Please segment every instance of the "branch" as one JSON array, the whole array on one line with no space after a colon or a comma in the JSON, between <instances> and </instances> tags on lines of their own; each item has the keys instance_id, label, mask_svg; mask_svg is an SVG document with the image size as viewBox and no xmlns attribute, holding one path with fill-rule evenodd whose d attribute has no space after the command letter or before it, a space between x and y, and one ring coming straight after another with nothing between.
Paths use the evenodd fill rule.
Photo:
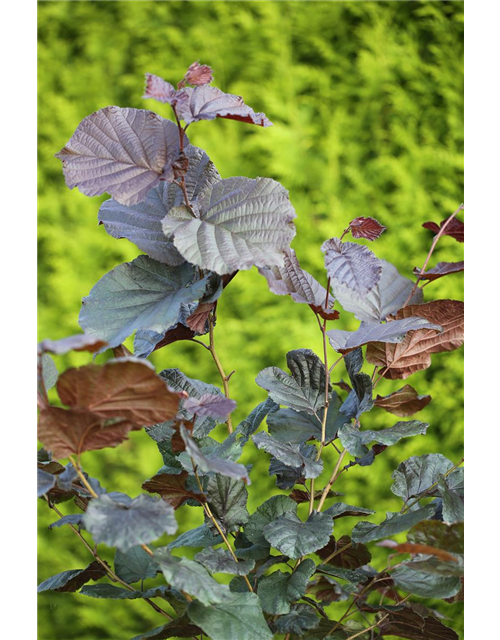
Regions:
<instances>
[{"instance_id":1,"label":"branch","mask_svg":"<svg viewBox=\"0 0 500 640\"><path fill-rule=\"evenodd\" d=\"M214 313L212 312L209 317L209 346L208 348L216 365L223 383L225 397L230 400L229 389L229 380L234 372L233 370L228 377L226 375L215 349L214 334ZM229 414L226 422L230 435L233 431L231 417Z\"/></svg>"}]
</instances>

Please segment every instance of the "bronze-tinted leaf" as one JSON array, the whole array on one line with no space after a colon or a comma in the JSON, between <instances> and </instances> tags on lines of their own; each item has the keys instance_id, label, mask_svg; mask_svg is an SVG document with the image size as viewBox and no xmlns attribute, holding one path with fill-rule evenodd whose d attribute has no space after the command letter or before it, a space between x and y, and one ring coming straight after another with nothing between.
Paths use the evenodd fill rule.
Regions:
<instances>
[{"instance_id":1,"label":"bronze-tinted leaf","mask_svg":"<svg viewBox=\"0 0 500 640\"><path fill-rule=\"evenodd\" d=\"M446 551L426 544L408 542L399 544L391 540L384 540L376 544L379 546L390 548L390 549L400 553L420 554L432 555L446 562L453 562L457 563L458 561L456 557Z\"/></svg>"},{"instance_id":2,"label":"bronze-tinted leaf","mask_svg":"<svg viewBox=\"0 0 500 640\"><path fill-rule=\"evenodd\" d=\"M179 475L172 475L164 473L159 473L142 485L142 488L150 493L158 493L166 502L170 504L176 509L180 507L186 500L193 499L201 503L206 501L205 495L187 489L185 485L187 479L189 475L186 471L182 471Z\"/></svg>"},{"instance_id":3,"label":"bronze-tinted leaf","mask_svg":"<svg viewBox=\"0 0 500 640\"><path fill-rule=\"evenodd\" d=\"M410 385L406 385L394 393L383 397L378 394L375 400L375 405L395 415L403 417L409 416L414 414L421 410L430 403L431 399L430 395L419 396L416 390Z\"/></svg>"},{"instance_id":4,"label":"bronze-tinted leaf","mask_svg":"<svg viewBox=\"0 0 500 640\"><path fill-rule=\"evenodd\" d=\"M464 522L455 523L450 525L438 520L425 520L414 526L408 533L408 541L419 544L425 544L442 549L455 554L464 554Z\"/></svg>"},{"instance_id":5,"label":"bronze-tinted leaf","mask_svg":"<svg viewBox=\"0 0 500 640\"><path fill-rule=\"evenodd\" d=\"M458 635L450 628L442 624L438 619L431 615L422 616L408 607L402 611L392 612L378 624L380 636L395 636L412 640L458 640Z\"/></svg>"},{"instance_id":6,"label":"bronze-tinted leaf","mask_svg":"<svg viewBox=\"0 0 500 640\"><path fill-rule=\"evenodd\" d=\"M191 63L184 77L184 82L191 85L198 86L210 83L213 79L212 74L212 70L209 66L205 65L200 65L198 61Z\"/></svg>"},{"instance_id":7,"label":"bronze-tinted leaf","mask_svg":"<svg viewBox=\"0 0 500 640\"><path fill-rule=\"evenodd\" d=\"M54 341L55 340L46 339L38 344L38 353L52 353L56 355L63 355L71 351L88 351L94 353L106 346L106 342L96 337L82 333L58 340Z\"/></svg>"},{"instance_id":8,"label":"bronze-tinted leaf","mask_svg":"<svg viewBox=\"0 0 500 640\"><path fill-rule=\"evenodd\" d=\"M349 226L351 231L352 237L357 239L362 238L367 239L372 241L378 238L386 229L386 227L382 225L375 219L371 217L358 217L351 221Z\"/></svg>"},{"instance_id":9,"label":"bronze-tinted leaf","mask_svg":"<svg viewBox=\"0 0 500 640\"><path fill-rule=\"evenodd\" d=\"M431 364L431 354L457 349L463 344L464 336L464 302L449 300L438 300L419 305L410 305L397 312L395 319L401 319L416 316L420 316L442 327L441 333L428 329L423 329L409 332L402 342L397 344L373 343L368 345L366 353L366 360L372 364L382 367L382 376L389 379L404 379L416 371L427 369Z\"/></svg>"},{"instance_id":10,"label":"bronze-tinted leaf","mask_svg":"<svg viewBox=\"0 0 500 640\"><path fill-rule=\"evenodd\" d=\"M434 267L421 275L421 269L415 267L413 271L414 274L421 277L420 280L426 280L433 281L449 274L464 272L464 260L459 262L440 262Z\"/></svg>"},{"instance_id":11,"label":"bronze-tinted leaf","mask_svg":"<svg viewBox=\"0 0 500 640\"><path fill-rule=\"evenodd\" d=\"M447 235L452 237L459 242L464 243L464 223L460 221L455 218L453 218L444 231L443 235ZM427 222L422 225L425 228L432 231L435 234L439 233L440 230L448 219L448 217L439 224L432 222Z\"/></svg>"},{"instance_id":12,"label":"bronze-tinted leaf","mask_svg":"<svg viewBox=\"0 0 500 640\"><path fill-rule=\"evenodd\" d=\"M353 543L350 537L346 535L337 540L332 536L326 546L322 549L317 551L317 555L325 562L331 554L336 553L334 557L327 561L327 563L337 567L348 569L356 569L369 563L372 557L366 546L360 543Z\"/></svg>"},{"instance_id":13,"label":"bronze-tinted leaf","mask_svg":"<svg viewBox=\"0 0 500 640\"><path fill-rule=\"evenodd\" d=\"M116 446L124 440L131 429L137 429L171 419L176 415L180 396L168 388L151 366L142 361L131 359L108 361L103 367L93 364L76 369L68 369L58 380L57 388L60 398L70 409L46 406L40 411L39 437L47 449L51 450L56 458L62 458L74 453Z\"/></svg>"}]
</instances>

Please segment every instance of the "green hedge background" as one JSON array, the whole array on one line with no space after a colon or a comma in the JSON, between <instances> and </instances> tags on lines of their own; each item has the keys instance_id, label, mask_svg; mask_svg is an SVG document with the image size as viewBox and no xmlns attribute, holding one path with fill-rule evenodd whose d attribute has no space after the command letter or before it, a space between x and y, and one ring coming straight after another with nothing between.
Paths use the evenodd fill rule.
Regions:
<instances>
[{"instance_id":1,"label":"green hedge background","mask_svg":"<svg viewBox=\"0 0 500 640\"><path fill-rule=\"evenodd\" d=\"M422 264L433 236L420 225L427 220L441 221L463 201L463 3L455 2L39 2L39 336L57 339L79 331L77 320L81 299L105 272L139 254L134 244L113 239L97 223L97 211L104 198L88 198L65 187L59 160L54 159L85 115L110 104L152 109L169 118L168 106L141 99L146 71L177 82L194 59L213 66L217 87L241 95L257 111L264 111L275 125L267 130L223 119L190 126L190 141L206 150L223 176L273 177L287 188L298 215L294 247L303 266L325 283L321 242L340 233L352 217L371 214L389 228L373 248L378 256L392 261L405 276ZM266 366L285 366L285 354L293 348L311 348L321 354L321 337L310 309L269 293L265 280L254 270L240 273L225 292L219 307L216 341L225 370L237 369L230 383L232 397L237 400L236 423L266 396L253 379ZM401 508L390 490L392 472L401 460L424 453L442 452L455 462L461 457L463 440L463 352L433 356L433 366L410 379L420 393L430 393L434 400L418 417L431 424L427 436L408 439L387 450L369 469L356 468L340 477L337 488L349 503L377 508L376 522L383 520L385 511ZM73 594L50 593L39 597L39 639L44 640L123 640L163 623L145 603L96 600ZM144 433L135 433L121 447L84 455L85 470L99 477L106 488L138 495L141 483L157 471L162 461L153 442ZM55 515L39 500L39 582L60 571L87 566L89 555L69 528L47 530ZM208 353L196 344L178 343L154 355L156 368L178 367L188 375L216 384L221 383ZM244 461L254 463L249 502L251 512L275 487L267 472L267 454L256 461L256 449L250 444ZM463 278L459 275L437 281L425 289L426 298L463 298ZM463 246L445 236L431 261L462 259ZM449 617L448 623L462 634L462 606L429 602ZM200 511L186 507L177 512L181 532L200 522ZM369 417L369 428L393 425L396 421L390 414L374 410ZM58 368L89 362L88 355L74 354L58 360ZM399 381L383 381L376 390L384 396L402 386ZM352 329L357 325L345 312L336 327ZM337 534L348 533L354 522L348 518L337 525ZM374 563L381 568L388 551L376 551ZM342 603L331 606L332 616L346 608ZM61 510L68 514L72 507L66 502Z\"/></svg>"}]
</instances>

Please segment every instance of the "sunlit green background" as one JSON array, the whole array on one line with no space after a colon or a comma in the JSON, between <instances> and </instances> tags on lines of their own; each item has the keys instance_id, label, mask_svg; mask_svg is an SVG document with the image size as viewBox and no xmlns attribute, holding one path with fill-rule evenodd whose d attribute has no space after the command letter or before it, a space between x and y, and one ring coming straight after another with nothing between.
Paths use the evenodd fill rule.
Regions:
<instances>
[{"instance_id":1,"label":"sunlit green background","mask_svg":"<svg viewBox=\"0 0 500 640\"><path fill-rule=\"evenodd\" d=\"M340 233L354 216L373 215L389 228L373 249L406 275L422 264L433 236L420 225L427 220L439 221L456 209L463 198L463 3L454 2L39 2L39 337L60 338L78 331L77 318L81 299L105 272L139 254L134 244L113 239L96 222L101 198L90 198L66 189L56 152L63 147L82 118L107 104L149 108L169 118L168 107L141 99L146 71L177 82L194 59L213 66L217 87L241 95L257 111L264 111L275 125L267 130L231 121L202 122L190 127L190 141L206 150L223 176L269 176L285 184L298 215L294 247L303 266L325 283L321 242ZM226 371L237 370L231 380L231 395L237 402L236 423L266 396L253 379L267 365L285 366L286 351L308 347L321 354L321 339L314 316L307 307L269 293L265 280L254 270L240 273L225 292L219 306L216 340ZM399 461L416 454L442 452L455 462L461 457L463 438L462 351L433 356L433 367L410 378L419 393L431 393L434 401L418 416L431 424L427 435L403 441L386 451L371 468L354 468L337 483L348 503L376 508L379 522L385 511L401 507L390 491L391 475ZM163 622L145 603L96 600L73 594L44 593L39 599L39 640L126 640ZM108 488L138 495L142 483L163 464L153 442L144 433L135 433L122 447L84 455L84 467ZM85 567L91 557L69 528L47 531L55 517L40 500L39 581L65 569ZM152 357L157 368L178 367L189 376L219 384L217 373L208 353L197 344L177 343ZM251 512L274 488L274 479L267 476L267 454L259 455L251 443L244 461L254 463L249 502ZM454 275L425 288L427 299L442 297L463 299L463 278ZM463 247L446 236L431 261L461 259ZM200 511L185 507L177 512L181 532L201 521ZM366 427L392 426L398 419L377 409L366 418ZM461 605L437 605L458 632L462 630ZM89 356L79 354L58 360L58 367L89 362ZM403 386L397 381L383 381L376 390L383 395ZM344 518L336 530L347 534L355 522ZM338 328L355 328L355 322L344 313ZM379 550L374 562L380 569L388 552ZM346 609L343 603L332 607L332 616ZM72 508L66 503L60 507L65 514Z\"/></svg>"}]
</instances>

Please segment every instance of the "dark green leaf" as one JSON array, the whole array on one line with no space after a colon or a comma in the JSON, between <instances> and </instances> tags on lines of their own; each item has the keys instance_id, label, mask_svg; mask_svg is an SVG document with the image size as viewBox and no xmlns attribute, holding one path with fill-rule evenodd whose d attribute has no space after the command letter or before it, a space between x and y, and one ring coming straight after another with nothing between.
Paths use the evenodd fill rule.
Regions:
<instances>
[{"instance_id":1,"label":"dark green leaf","mask_svg":"<svg viewBox=\"0 0 500 640\"><path fill-rule=\"evenodd\" d=\"M300 604L295 607L288 613L276 619L274 623L277 632L281 634L289 633L294 634L301 635L302 631L309 629L315 629L319 623L319 618L315 611L308 605Z\"/></svg>"},{"instance_id":2,"label":"dark green leaf","mask_svg":"<svg viewBox=\"0 0 500 640\"><path fill-rule=\"evenodd\" d=\"M329 514L313 512L306 522L302 522L294 512L287 512L263 528L264 536L271 545L290 558L296 559L322 548L327 544L333 527L333 520Z\"/></svg>"},{"instance_id":3,"label":"dark green leaf","mask_svg":"<svg viewBox=\"0 0 500 640\"><path fill-rule=\"evenodd\" d=\"M405 502L414 497L419 496L424 493L437 481L439 474L443 474L450 470L453 466L452 462L440 454L424 454L426 455L412 457L401 463L397 468L392 475L394 481L391 489L394 494L402 498ZM427 494L430 495L435 495L437 490Z\"/></svg>"},{"instance_id":4,"label":"dark green leaf","mask_svg":"<svg viewBox=\"0 0 500 640\"><path fill-rule=\"evenodd\" d=\"M178 536L174 541L168 544L167 548L172 549L182 547L202 547L202 548L214 546L222 542L222 537L218 534L214 534L206 524L203 524Z\"/></svg>"},{"instance_id":5,"label":"dark green leaf","mask_svg":"<svg viewBox=\"0 0 500 640\"><path fill-rule=\"evenodd\" d=\"M134 637L132 640L166 640L170 638L190 638L198 636L201 632L200 628L190 622L187 616L183 616L173 620L167 624L140 635Z\"/></svg>"},{"instance_id":6,"label":"dark green leaf","mask_svg":"<svg viewBox=\"0 0 500 640\"><path fill-rule=\"evenodd\" d=\"M259 449L263 449L271 454L286 466L301 470L300 477L313 478L319 476L323 468L323 464L321 460L317 461L314 455L308 455L317 450L313 447L301 445L283 443L275 439L265 432L261 432L251 438Z\"/></svg>"},{"instance_id":7,"label":"dark green leaf","mask_svg":"<svg viewBox=\"0 0 500 640\"><path fill-rule=\"evenodd\" d=\"M200 601L194 601L189 605L188 612L189 618L205 632L213 640L272 640L273 636L264 618L257 594L246 592L248 593L231 593L231 598L223 603L205 606Z\"/></svg>"},{"instance_id":8,"label":"dark green leaf","mask_svg":"<svg viewBox=\"0 0 500 640\"><path fill-rule=\"evenodd\" d=\"M218 475L209 478L206 489L207 500L214 515L225 532L237 530L241 525L246 523L248 519L247 503L248 493L245 485L241 481Z\"/></svg>"},{"instance_id":9,"label":"dark green leaf","mask_svg":"<svg viewBox=\"0 0 500 640\"><path fill-rule=\"evenodd\" d=\"M246 443L251 435L257 430L264 419L269 414L273 414L280 407L270 398L268 398L253 409L247 418L238 425L235 431L236 433L241 435L244 442Z\"/></svg>"},{"instance_id":10,"label":"dark green leaf","mask_svg":"<svg viewBox=\"0 0 500 640\"><path fill-rule=\"evenodd\" d=\"M360 507L356 507L342 502L338 502L333 505L323 512L331 516L334 520L341 517L354 516L370 515L376 512L375 511L368 509Z\"/></svg>"},{"instance_id":11,"label":"dark green leaf","mask_svg":"<svg viewBox=\"0 0 500 640\"><path fill-rule=\"evenodd\" d=\"M279 570L260 580L257 591L263 611L270 614L285 614L289 612L292 603L299 599L305 594L308 582L315 571L315 563L310 559L306 559L291 573L284 573Z\"/></svg>"},{"instance_id":12,"label":"dark green leaf","mask_svg":"<svg viewBox=\"0 0 500 640\"><path fill-rule=\"evenodd\" d=\"M352 539L356 542L366 542L373 541L392 536L407 530L419 522L429 519L435 514L435 506L428 505L415 511L410 511L404 514L394 514L388 513L385 521L379 525L374 524L367 522L359 522L354 528L352 532Z\"/></svg>"},{"instance_id":13,"label":"dark green leaf","mask_svg":"<svg viewBox=\"0 0 500 640\"><path fill-rule=\"evenodd\" d=\"M325 368L318 356L308 349L300 349L287 353L287 364L292 374L291 376L277 367L270 367L260 372L256 379L257 384L268 391L270 396L276 403L286 405L297 411L303 411L313 414L325 405Z\"/></svg>"},{"instance_id":14,"label":"dark green leaf","mask_svg":"<svg viewBox=\"0 0 500 640\"><path fill-rule=\"evenodd\" d=\"M83 514L73 514L67 515L62 517L57 521L48 526L49 529L57 528L66 524L71 524L78 527L82 527Z\"/></svg>"},{"instance_id":15,"label":"dark green leaf","mask_svg":"<svg viewBox=\"0 0 500 640\"><path fill-rule=\"evenodd\" d=\"M235 554L238 558L256 560L265 560L269 558L270 554L270 546L266 541L264 545L254 544L248 540L244 534L240 533L234 540Z\"/></svg>"},{"instance_id":16,"label":"dark green leaf","mask_svg":"<svg viewBox=\"0 0 500 640\"><path fill-rule=\"evenodd\" d=\"M461 588L460 577L444 577L436 574L432 574L413 570L407 567L409 563L398 566L391 572L391 576L394 581L395 585L410 593L423 597L430 598L438 598L442 599L454 596Z\"/></svg>"},{"instance_id":17,"label":"dark green leaf","mask_svg":"<svg viewBox=\"0 0 500 640\"><path fill-rule=\"evenodd\" d=\"M264 527L278 518L288 512L296 513L297 509L297 504L287 496L281 495L277 495L272 497L262 504L249 518L245 526L245 535L253 543L266 547L268 543L263 534Z\"/></svg>"},{"instance_id":18,"label":"dark green leaf","mask_svg":"<svg viewBox=\"0 0 500 640\"><path fill-rule=\"evenodd\" d=\"M353 584L358 584L362 582L366 582L368 580L369 576L361 571L348 569L339 567L336 567L329 564L322 564L317 567L317 572L325 573L334 577L342 579L347 581Z\"/></svg>"},{"instance_id":19,"label":"dark green leaf","mask_svg":"<svg viewBox=\"0 0 500 640\"><path fill-rule=\"evenodd\" d=\"M366 445L372 442L376 442L387 446L395 444L401 439L407 437L425 434L429 424L415 420L405 422L399 422L391 428L376 431L372 430L360 430L354 427L350 424L345 424L340 427L338 434L340 440L345 449L352 455L359 457L365 456L368 452Z\"/></svg>"},{"instance_id":20,"label":"dark green leaf","mask_svg":"<svg viewBox=\"0 0 500 640\"><path fill-rule=\"evenodd\" d=\"M86 583L91 580L97 581L108 573L100 562L94 561L86 569L69 570L55 575L42 582L37 588L37 592L51 591L64 592L76 592Z\"/></svg>"},{"instance_id":21,"label":"dark green leaf","mask_svg":"<svg viewBox=\"0 0 500 640\"><path fill-rule=\"evenodd\" d=\"M464 554L464 523L457 523L449 525L443 522L436 520L425 520L414 526L408 533L408 542L418 544L426 545L447 551L456 554Z\"/></svg>"},{"instance_id":22,"label":"dark green leaf","mask_svg":"<svg viewBox=\"0 0 500 640\"><path fill-rule=\"evenodd\" d=\"M208 570L214 573L227 573L235 575L247 575L254 567L256 563L252 560L242 560L236 562L229 551L221 548L215 549L211 548L207 548L196 555L194 559L201 564Z\"/></svg>"},{"instance_id":23,"label":"dark green leaf","mask_svg":"<svg viewBox=\"0 0 500 640\"><path fill-rule=\"evenodd\" d=\"M104 494L90 501L88 508L83 518L84 526L92 535L96 543L103 543L113 547L117 547L124 552L137 545L146 544L158 538L164 533L174 534L177 528L173 508L161 500L143 494L134 499L119 493L115 493L112 498L109 494Z\"/></svg>"},{"instance_id":24,"label":"dark green leaf","mask_svg":"<svg viewBox=\"0 0 500 640\"><path fill-rule=\"evenodd\" d=\"M125 553L117 549L114 560L115 573L123 580L128 583L133 583L150 578L155 578L157 571L150 555L143 550L141 546L134 546L126 551Z\"/></svg>"},{"instance_id":25,"label":"dark green leaf","mask_svg":"<svg viewBox=\"0 0 500 640\"><path fill-rule=\"evenodd\" d=\"M443 475L438 475L438 487L440 495L442 499L442 510L444 522L449 523L463 522L464 518L464 504L463 495L458 491L449 488L447 480Z\"/></svg>"}]
</instances>

